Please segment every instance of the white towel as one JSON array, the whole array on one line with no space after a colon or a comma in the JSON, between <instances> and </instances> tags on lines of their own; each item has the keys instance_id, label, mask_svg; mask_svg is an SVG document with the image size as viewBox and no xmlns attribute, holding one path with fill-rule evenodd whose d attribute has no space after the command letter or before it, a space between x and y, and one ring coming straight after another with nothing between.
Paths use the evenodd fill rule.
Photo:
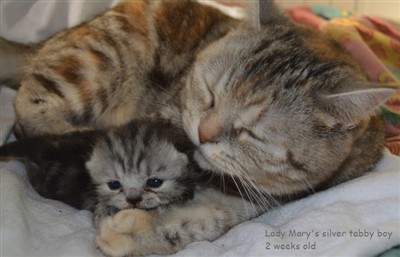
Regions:
<instances>
[{"instance_id":1,"label":"white towel","mask_svg":"<svg viewBox=\"0 0 400 257\"><path fill-rule=\"evenodd\" d=\"M300 200L285 205L255 219L236 226L225 235L213 242L194 242L173 256L228 256L232 257L253 256L372 256L400 243L400 158L386 151L383 159L374 171L364 176ZM0 219L1 229L1 256L103 256L94 246L95 231L92 225L90 212L77 210L60 202L42 198L31 187L23 164L14 161L7 163L1 163L0 175L1 215ZM277 231L285 233L283 237L278 237ZM363 236L358 232L368 232L367 236ZM286 249L274 249L283 245Z\"/></svg>"}]
</instances>

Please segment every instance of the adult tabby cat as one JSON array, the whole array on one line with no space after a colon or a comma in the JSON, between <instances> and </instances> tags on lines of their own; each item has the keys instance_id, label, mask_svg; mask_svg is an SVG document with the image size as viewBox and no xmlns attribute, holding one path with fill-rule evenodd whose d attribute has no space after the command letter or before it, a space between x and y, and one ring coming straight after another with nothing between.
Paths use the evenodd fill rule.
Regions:
<instances>
[{"instance_id":1,"label":"adult tabby cat","mask_svg":"<svg viewBox=\"0 0 400 257\"><path fill-rule=\"evenodd\" d=\"M154 121L140 120L106 131L78 131L60 135L44 135L22 139L0 147L0 158L23 158L37 165L29 165L28 174L30 181L37 192L44 197L61 201L80 209L86 209L94 212L94 223L96 227L105 217L113 215L122 209L135 208L143 209L164 208L168 205L178 205L193 197L193 192L201 174L191 160L191 153L193 146L181 128L173 126L169 122L160 120Z\"/></svg>"},{"instance_id":2,"label":"adult tabby cat","mask_svg":"<svg viewBox=\"0 0 400 257\"><path fill-rule=\"evenodd\" d=\"M196 147L195 160L203 167L224 178L230 178L244 197L252 201L254 205L235 196L227 196L212 188L195 191L193 199L180 208L169 209L161 213L155 211L125 210L103 222L97 240L98 245L107 254L115 256L173 252L196 240L213 240L239 222L253 217L273 205L358 177L371 169L380 158L383 146L383 126L375 111L392 94L393 90L375 87L365 80L359 67L338 44L317 32L291 24L271 1L259 0L248 21L239 22L215 10L192 1L128 1L121 4L83 25L61 32L42 44L26 66L15 103L18 119L18 134L35 135L50 131L58 133L89 128L103 128L125 123L136 118L150 116L163 117L182 125Z\"/></svg>"}]
</instances>

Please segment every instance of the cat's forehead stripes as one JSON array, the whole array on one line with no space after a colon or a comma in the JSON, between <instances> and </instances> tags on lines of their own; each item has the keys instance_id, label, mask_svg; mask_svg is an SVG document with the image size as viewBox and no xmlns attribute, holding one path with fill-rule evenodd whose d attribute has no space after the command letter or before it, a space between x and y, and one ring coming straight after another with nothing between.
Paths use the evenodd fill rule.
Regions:
<instances>
[{"instance_id":1,"label":"cat's forehead stripes","mask_svg":"<svg viewBox=\"0 0 400 257\"><path fill-rule=\"evenodd\" d=\"M348 61L348 57L339 51L334 59L330 58L332 51L319 50L319 48L330 48L325 45L331 45L335 48L335 44L328 40L317 36L314 44L318 49L313 49L304 42L303 34L292 31L284 28L280 31L281 26L276 26L280 29L268 28L267 32L261 32L274 35L273 36L266 36L263 40L259 40L252 48L248 46L249 50L245 57L240 57L241 60L233 65L232 71L235 71L230 76L231 80L226 80L226 90L234 89L236 96L240 97L250 93L265 94L269 93L268 87L273 85L282 87L287 90L294 88L299 90L310 91L318 90L319 86L314 86L314 84L322 83L326 80L331 79L333 74L336 74L336 80L345 79L345 75L340 75L340 70L345 69L349 65ZM316 50L322 54L315 55ZM298 46L304 44L304 48ZM270 89L274 91L276 96L276 90ZM277 32L274 34L271 31Z\"/></svg>"},{"instance_id":2,"label":"cat's forehead stripes","mask_svg":"<svg viewBox=\"0 0 400 257\"><path fill-rule=\"evenodd\" d=\"M144 160L144 153L142 149L141 151L140 149L139 154L137 154L136 164L135 166L137 170L140 170L140 168L142 164L142 163Z\"/></svg>"},{"instance_id":3,"label":"cat's forehead stripes","mask_svg":"<svg viewBox=\"0 0 400 257\"><path fill-rule=\"evenodd\" d=\"M106 150L111 160L114 160L114 166L124 174L135 173L150 176L152 172L165 171L169 172L163 173L166 178L174 178L180 175L183 167L187 164L187 159L183 158L181 153L179 153L172 141L179 140L180 136L178 128L171 128L169 123L156 122L154 123L147 123L140 125L131 124L131 126L120 128L108 133L104 139Z\"/></svg>"},{"instance_id":4,"label":"cat's forehead stripes","mask_svg":"<svg viewBox=\"0 0 400 257\"><path fill-rule=\"evenodd\" d=\"M111 159L117 164L121 166L123 172L126 172L128 168L126 164L128 156L125 152L129 149L125 149L121 148L121 144L120 140L116 138L112 138L107 135L105 138L105 141L107 145L110 156Z\"/></svg>"}]
</instances>

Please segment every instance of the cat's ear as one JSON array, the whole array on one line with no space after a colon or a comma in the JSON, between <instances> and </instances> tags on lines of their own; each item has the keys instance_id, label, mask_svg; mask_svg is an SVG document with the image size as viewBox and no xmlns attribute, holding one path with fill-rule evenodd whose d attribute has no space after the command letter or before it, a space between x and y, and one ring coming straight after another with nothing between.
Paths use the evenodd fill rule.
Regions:
<instances>
[{"instance_id":1,"label":"cat's ear","mask_svg":"<svg viewBox=\"0 0 400 257\"><path fill-rule=\"evenodd\" d=\"M252 4L250 11L250 16L252 16L253 22L252 20L253 26L254 26L258 28L262 27L271 22L275 22L279 21L283 19L286 19L281 11L277 5L273 0L255 0Z\"/></svg>"},{"instance_id":2,"label":"cat's ear","mask_svg":"<svg viewBox=\"0 0 400 257\"><path fill-rule=\"evenodd\" d=\"M392 96L395 90L390 88L376 87L372 86L370 87L339 93L320 96L318 100L319 104L323 111L334 117L339 122L346 126L352 126L356 124L361 120L372 114L384 103Z\"/></svg>"}]
</instances>

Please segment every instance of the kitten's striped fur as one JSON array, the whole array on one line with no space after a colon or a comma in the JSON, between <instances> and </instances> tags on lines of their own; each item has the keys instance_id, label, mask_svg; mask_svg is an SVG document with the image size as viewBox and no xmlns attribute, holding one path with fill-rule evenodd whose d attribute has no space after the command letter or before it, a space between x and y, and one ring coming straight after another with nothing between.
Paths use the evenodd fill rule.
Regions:
<instances>
[{"instance_id":1,"label":"kitten's striped fur","mask_svg":"<svg viewBox=\"0 0 400 257\"><path fill-rule=\"evenodd\" d=\"M239 22L215 10L191 1L143 1L126 1L93 20L78 27L61 32L45 43L27 66L15 103L20 134L34 135L50 131L56 133L89 128L103 128L125 123L132 119L145 116L169 118L174 123L181 124L196 147L194 157L198 164L222 180L219 188L197 190L193 199L180 208L171 208L162 213L128 210L104 221L96 241L104 252L113 256L136 255L155 253L163 254L173 252L196 240L212 240L237 223L254 217L262 211L281 203L337 184L359 176L370 170L381 157L383 146L383 125L375 111L394 91L377 87L367 82L358 66L339 45L326 36L302 27L293 26L279 11L271 0L257 0L248 21ZM236 194L252 200L252 204L238 197L223 195L225 178L237 187Z\"/></svg>"},{"instance_id":2,"label":"kitten's striped fur","mask_svg":"<svg viewBox=\"0 0 400 257\"><path fill-rule=\"evenodd\" d=\"M179 205L192 198L200 174L190 158L193 147L181 128L172 125L167 121L138 120L110 130L82 131L73 132L61 135L45 135L22 139L0 147L0 155L1 159L16 158L36 163L28 166L28 176L35 190L44 197L61 201L80 209L86 209L94 212L94 223L96 228L104 218L113 215L120 210L131 208L149 209L164 208L168 205ZM155 180L162 181L159 186L153 187L147 185L149 180ZM120 188L110 188L109 183L119 183Z\"/></svg>"}]
</instances>

